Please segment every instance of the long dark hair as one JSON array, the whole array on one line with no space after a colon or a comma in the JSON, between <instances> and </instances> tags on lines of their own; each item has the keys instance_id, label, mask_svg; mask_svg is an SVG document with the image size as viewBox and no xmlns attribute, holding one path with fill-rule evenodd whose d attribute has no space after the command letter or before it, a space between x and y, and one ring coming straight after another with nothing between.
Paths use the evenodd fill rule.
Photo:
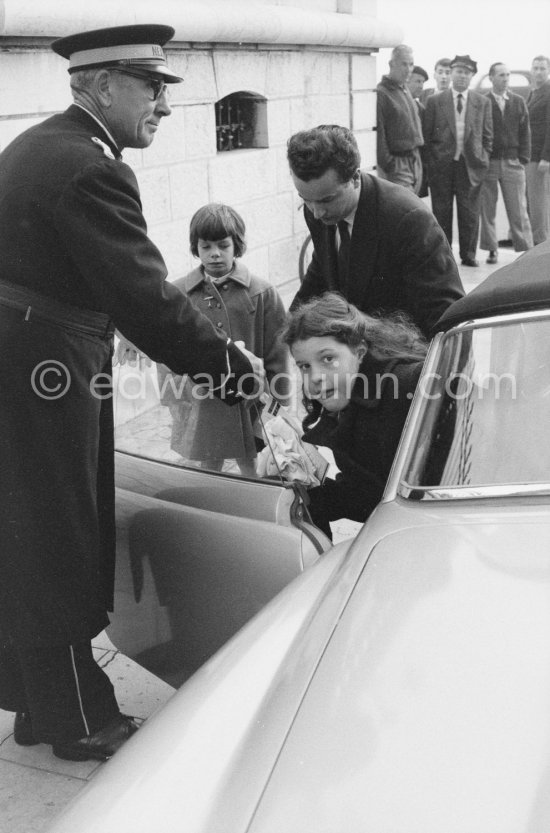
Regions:
<instances>
[{"instance_id":1,"label":"long dark hair","mask_svg":"<svg viewBox=\"0 0 550 833\"><path fill-rule=\"evenodd\" d=\"M426 353L427 345L421 333L404 313L399 312L383 317L376 317L365 314L339 294L334 292L328 292L301 305L289 314L286 325L281 335L282 340L290 347L296 342L314 337L329 336L353 349L365 344L370 357L378 361L395 359L422 360Z\"/></svg>"},{"instance_id":2,"label":"long dark hair","mask_svg":"<svg viewBox=\"0 0 550 833\"><path fill-rule=\"evenodd\" d=\"M291 348L295 342L315 337L330 337L354 350L362 346L366 346L368 358L377 361L403 360L408 361L423 361L427 350L427 344L419 330L404 313L399 312L383 317L376 317L365 314L338 293L328 292L301 305L288 315L287 322L281 334L281 340ZM307 414L303 422L304 430L316 422L322 411L322 407L318 400L311 400L304 396L303 401Z\"/></svg>"}]
</instances>

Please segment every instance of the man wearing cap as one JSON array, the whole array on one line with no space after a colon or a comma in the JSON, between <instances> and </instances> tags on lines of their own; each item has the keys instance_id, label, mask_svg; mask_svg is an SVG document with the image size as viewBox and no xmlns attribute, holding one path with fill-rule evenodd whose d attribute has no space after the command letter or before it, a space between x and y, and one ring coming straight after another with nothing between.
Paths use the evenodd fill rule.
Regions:
<instances>
[{"instance_id":1,"label":"man wearing cap","mask_svg":"<svg viewBox=\"0 0 550 833\"><path fill-rule=\"evenodd\" d=\"M477 69L477 64L467 55L457 55L451 62L451 88L427 99L424 120L425 159L427 164L433 211L448 239L452 244L453 202L456 197L459 243L459 252L462 264L468 266L477 266L476 254L479 230L480 200L481 186L488 170L493 138L491 105L487 97L469 89L470 82Z\"/></svg>"},{"instance_id":2,"label":"man wearing cap","mask_svg":"<svg viewBox=\"0 0 550 833\"><path fill-rule=\"evenodd\" d=\"M403 44L392 49L388 72L377 86L377 169L379 177L404 186L418 194L422 180L422 164L420 156L420 150L423 144L422 129L418 110L407 85L414 65L413 53L410 47Z\"/></svg>"},{"instance_id":3,"label":"man wearing cap","mask_svg":"<svg viewBox=\"0 0 550 833\"><path fill-rule=\"evenodd\" d=\"M151 358L212 385L217 395L231 403L257 389L251 372L261 378L260 362L219 335L210 322L169 282L162 255L147 236L136 177L120 156L124 147L145 148L151 144L162 119L170 114L167 85L183 80L168 68L162 46L175 34L171 27L141 25L98 30L55 40L53 50L68 59L73 105L23 133L0 154L0 443L3 472L0 488L2 580L0 584L0 708L16 712L14 739L19 744L51 743L55 755L69 760L108 759L136 729L136 722L120 713L111 682L93 659L90 642L108 623L107 610L112 609L114 562L114 502L112 401L109 386L114 325Z\"/></svg>"},{"instance_id":4,"label":"man wearing cap","mask_svg":"<svg viewBox=\"0 0 550 833\"><path fill-rule=\"evenodd\" d=\"M408 80L407 85L413 99L417 105L420 113L423 109L423 106L420 100L424 84L428 79L428 73L421 66L415 65Z\"/></svg>"}]
</instances>

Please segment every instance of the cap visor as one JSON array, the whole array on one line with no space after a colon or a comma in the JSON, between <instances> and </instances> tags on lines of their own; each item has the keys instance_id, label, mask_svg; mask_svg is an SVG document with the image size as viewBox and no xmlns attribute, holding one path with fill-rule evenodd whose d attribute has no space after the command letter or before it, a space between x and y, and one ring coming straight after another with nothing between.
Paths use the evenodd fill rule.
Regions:
<instances>
[{"instance_id":1,"label":"cap visor","mask_svg":"<svg viewBox=\"0 0 550 833\"><path fill-rule=\"evenodd\" d=\"M153 73L164 78L166 83L175 83L182 82L184 79L169 69L164 65L158 65L146 64L132 63L127 65L127 69L137 69L146 73ZM124 65L119 65L120 70L124 68Z\"/></svg>"}]
</instances>

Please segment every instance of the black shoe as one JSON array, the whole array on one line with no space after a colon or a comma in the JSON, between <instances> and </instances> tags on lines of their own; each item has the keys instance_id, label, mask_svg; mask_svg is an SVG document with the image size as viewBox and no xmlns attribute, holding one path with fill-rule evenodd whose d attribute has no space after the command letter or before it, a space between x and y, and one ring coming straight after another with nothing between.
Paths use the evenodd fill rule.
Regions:
<instances>
[{"instance_id":1,"label":"black shoe","mask_svg":"<svg viewBox=\"0 0 550 833\"><path fill-rule=\"evenodd\" d=\"M492 250L490 250L486 262L488 264L496 264L498 260L498 255L496 251Z\"/></svg>"},{"instance_id":2,"label":"black shoe","mask_svg":"<svg viewBox=\"0 0 550 833\"><path fill-rule=\"evenodd\" d=\"M18 745L27 746L37 745L40 742L34 738L31 720L29 712L17 712L15 716L14 725L14 740Z\"/></svg>"},{"instance_id":3,"label":"black shoe","mask_svg":"<svg viewBox=\"0 0 550 833\"><path fill-rule=\"evenodd\" d=\"M479 261L474 258L468 257L466 257L461 260L462 265L471 267L475 267L479 266Z\"/></svg>"},{"instance_id":4,"label":"black shoe","mask_svg":"<svg viewBox=\"0 0 550 833\"><path fill-rule=\"evenodd\" d=\"M135 733L139 727L132 717L120 715L93 735L71 742L53 745L53 751L54 755L65 760L78 761L94 760L105 761L112 757L130 736Z\"/></svg>"}]
</instances>

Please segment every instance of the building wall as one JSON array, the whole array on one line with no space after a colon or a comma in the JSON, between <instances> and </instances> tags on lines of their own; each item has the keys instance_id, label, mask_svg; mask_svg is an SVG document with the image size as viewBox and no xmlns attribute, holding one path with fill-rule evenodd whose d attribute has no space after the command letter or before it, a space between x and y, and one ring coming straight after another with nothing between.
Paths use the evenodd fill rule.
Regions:
<instances>
[{"instance_id":1,"label":"building wall","mask_svg":"<svg viewBox=\"0 0 550 833\"><path fill-rule=\"evenodd\" d=\"M195 264L188 250L188 226L193 212L205 202L224 201L239 209L246 223L249 249L245 259L250 268L277 285L288 302L297 286L299 252L307 231L286 163L286 141L293 132L321 123L338 123L351 126L360 145L364 169L375 169L375 128L376 46L335 46L236 42L242 34L242 19L236 21L235 43L225 25L222 42L182 41L176 23L176 36L167 52L170 66L186 79L172 88L172 116L164 120L152 146L144 151L127 149L123 157L137 173L150 234L165 257L171 280L184 274ZM17 21L13 18L9 35L0 38L0 150L23 129L71 104L65 61L48 49L56 26L50 20L41 27L49 37L28 33L28 17L23 36L16 37ZM266 98L269 147L217 152L214 103L225 95L244 90ZM376 12L376 0L305 0L276 4L253 0L250 7L291 6L312 14L333 14L341 8L348 9L351 21L358 7L361 15ZM91 21L79 28L95 28L123 23L109 19L93 25ZM76 30L64 21L60 34ZM163 22L170 20L166 14L156 17Z\"/></svg>"}]
</instances>

